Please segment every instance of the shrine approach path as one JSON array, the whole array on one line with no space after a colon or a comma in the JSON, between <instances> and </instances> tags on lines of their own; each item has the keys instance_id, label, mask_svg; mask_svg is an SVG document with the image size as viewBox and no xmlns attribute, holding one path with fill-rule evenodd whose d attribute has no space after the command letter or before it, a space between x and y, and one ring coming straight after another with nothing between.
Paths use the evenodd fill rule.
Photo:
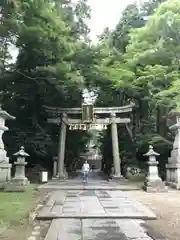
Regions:
<instances>
[{"instance_id":1,"label":"shrine approach path","mask_svg":"<svg viewBox=\"0 0 180 240\"><path fill-rule=\"evenodd\" d=\"M44 239L47 240L122 240L165 240L165 238L158 233L149 230L147 226L147 220L152 221L156 219L156 215L149 209L139 202L128 196L128 192L132 190L138 191L137 187L131 186L128 182L123 180L116 182L108 182L98 179L90 179L87 185L83 184L80 179L72 179L74 180L54 181L50 182L47 184L40 186L40 189L48 191L48 197L44 205L39 212L36 219L43 221L51 221L50 226Z\"/></svg>"}]
</instances>

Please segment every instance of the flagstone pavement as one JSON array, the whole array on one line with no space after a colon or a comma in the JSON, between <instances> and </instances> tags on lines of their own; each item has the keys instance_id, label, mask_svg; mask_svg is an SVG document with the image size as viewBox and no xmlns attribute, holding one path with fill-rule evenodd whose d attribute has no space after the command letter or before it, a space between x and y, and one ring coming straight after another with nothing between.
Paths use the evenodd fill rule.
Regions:
<instances>
[{"instance_id":1,"label":"flagstone pavement","mask_svg":"<svg viewBox=\"0 0 180 240\"><path fill-rule=\"evenodd\" d=\"M48 199L43 207L38 214L37 219L46 221L47 220L51 220L51 225L44 240L166 240L161 236L155 237L150 235L145 227L145 220L156 220L156 215L152 212L149 209L133 199L129 198L124 191L116 189L115 186L122 184L114 183L98 182L92 181L86 186L75 181L67 181L69 180L63 182L65 183L56 182L41 186L42 189L51 188ZM124 190L126 184L122 183ZM93 190L93 186L97 186ZM129 185L126 186L129 190Z\"/></svg>"}]
</instances>

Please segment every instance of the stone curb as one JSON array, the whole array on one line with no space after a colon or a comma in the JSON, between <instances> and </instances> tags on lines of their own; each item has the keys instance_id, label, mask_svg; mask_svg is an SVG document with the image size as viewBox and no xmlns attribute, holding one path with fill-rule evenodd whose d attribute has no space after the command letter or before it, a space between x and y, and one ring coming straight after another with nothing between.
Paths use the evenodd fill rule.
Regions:
<instances>
[{"instance_id":1,"label":"stone curb","mask_svg":"<svg viewBox=\"0 0 180 240\"><path fill-rule=\"evenodd\" d=\"M36 208L35 207L34 211L29 214L29 218L28 219L30 224L33 224L36 219L36 218L39 213L40 209L42 209L45 205L47 202L49 198L49 193L44 197L43 202L43 204L38 204Z\"/></svg>"},{"instance_id":2,"label":"stone curb","mask_svg":"<svg viewBox=\"0 0 180 240\"><path fill-rule=\"evenodd\" d=\"M88 191L93 190L91 191L100 190L117 191L139 191L143 189L136 187L138 188L129 187L125 188L121 187L92 187L94 186L81 187L65 186L55 186L57 187L49 186L45 186L47 187L38 188L40 189L44 189L53 191L66 190L71 190L69 191L76 190L80 190L78 191L85 190L90 190Z\"/></svg>"},{"instance_id":3,"label":"stone curb","mask_svg":"<svg viewBox=\"0 0 180 240\"><path fill-rule=\"evenodd\" d=\"M38 220L43 220L41 221L45 220L62 219L132 219L149 220L156 220L157 218L158 217L151 215L153 216L145 216L141 215L137 216L131 215L133 216L127 215L120 215L116 214L112 215L113 214L109 215L90 215L86 214L78 215L80 214L74 215L61 214L63 215L46 214L48 215L39 215L35 218Z\"/></svg>"},{"instance_id":4,"label":"stone curb","mask_svg":"<svg viewBox=\"0 0 180 240\"><path fill-rule=\"evenodd\" d=\"M30 224L33 224L38 214L40 208L41 208L45 205L38 204L36 208L35 207L34 211L29 214L29 218L28 219Z\"/></svg>"},{"instance_id":5,"label":"stone curb","mask_svg":"<svg viewBox=\"0 0 180 240\"><path fill-rule=\"evenodd\" d=\"M39 237L40 236L40 232L41 228L40 225L36 225L33 229L33 230L30 237L29 236L27 240L36 240L38 236Z\"/></svg>"},{"instance_id":6,"label":"stone curb","mask_svg":"<svg viewBox=\"0 0 180 240\"><path fill-rule=\"evenodd\" d=\"M37 206L34 210L34 211L29 214L29 219L28 217L29 223L33 225L33 223L35 223L36 218L40 209L44 207L44 206L47 202L49 198L49 193L44 197L43 202L43 204L38 204ZM41 233L41 227L40 225L36 223L36 224L33 228L31 235L32 236L29 236L27 240L34 240L38 239Z\"/></svg>"}]
</instances>

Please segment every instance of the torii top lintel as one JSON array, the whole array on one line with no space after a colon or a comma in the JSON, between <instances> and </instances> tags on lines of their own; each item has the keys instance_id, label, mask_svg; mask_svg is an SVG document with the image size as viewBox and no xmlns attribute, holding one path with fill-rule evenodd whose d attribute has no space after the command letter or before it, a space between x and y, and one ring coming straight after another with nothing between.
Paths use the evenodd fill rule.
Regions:
<instances>
[{"instance_id":1,"label":"torii top lintel","mask_svg":"<svg viewBox=\"0 0 180 240\"><path fill-rule=\"evenodd\" d=\"M116 113L122 113L131 112L134 105L132 104L128 105L119 107L94 107L94 114L102 114L109 113L109 114L113 112ZM81 114L82 112L82 108L60 108L54 107L44 106L48 113L55 115L58 115L63 113L70 114Z\"/></svg>"}]
</instances>

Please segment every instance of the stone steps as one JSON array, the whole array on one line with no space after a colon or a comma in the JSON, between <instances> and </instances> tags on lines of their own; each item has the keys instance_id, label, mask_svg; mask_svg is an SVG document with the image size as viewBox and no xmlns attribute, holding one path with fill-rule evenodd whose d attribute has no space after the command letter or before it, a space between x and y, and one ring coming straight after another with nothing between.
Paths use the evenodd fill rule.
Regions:
<instances>
[{"instance_id":1,"label":"stone steps","mask_svg":"<svg viewBox=\"0 0 180 240\"><path fill-rule=\"evenodd\" d=\"M49 213L45 214L40 214L37 216L37 220L41 220L47 221L45 220L62 219L129 219L152 220L156 220L156 216L152 214L153 215L147 215L141 214L143 215L137 214L133 214L129 213L125 214L116 213L106 214L91 213L73 214L58 214Z\"/></svg>"},{"instance_id":2,"label":"stone steps","mask_svg":"<svg viewBox=\"0 0 180 240\"><path fill-rule=\"evenodd\" d=\"M57 219L52 221L51 225L47 234L45 240L98 240L111 240L109 239L118 240L154 240L154 238L151 238L146 231L147 230L140 225L144 222L143 221L135 220L126 220L104 219L82 219L84 220L76 219ZM161 240L165 240L163 237Z\"/></svg>"},{"instance_id":3,"label":"stone steps","mask_svg":"<svg viewBox=\"0 0 180 240\"><path fill-rule=\"evenodd\" d=\"M118 191L131 191L140 190L140 188L131 186L91 186L83 185L78 187L76 186L58 186L50 185L50 184L42 187L39 187L40 191L42 189L58 191L59 190L89 190L93 191L96 190L101 190Z\"/></svg>"}]
</instances>

